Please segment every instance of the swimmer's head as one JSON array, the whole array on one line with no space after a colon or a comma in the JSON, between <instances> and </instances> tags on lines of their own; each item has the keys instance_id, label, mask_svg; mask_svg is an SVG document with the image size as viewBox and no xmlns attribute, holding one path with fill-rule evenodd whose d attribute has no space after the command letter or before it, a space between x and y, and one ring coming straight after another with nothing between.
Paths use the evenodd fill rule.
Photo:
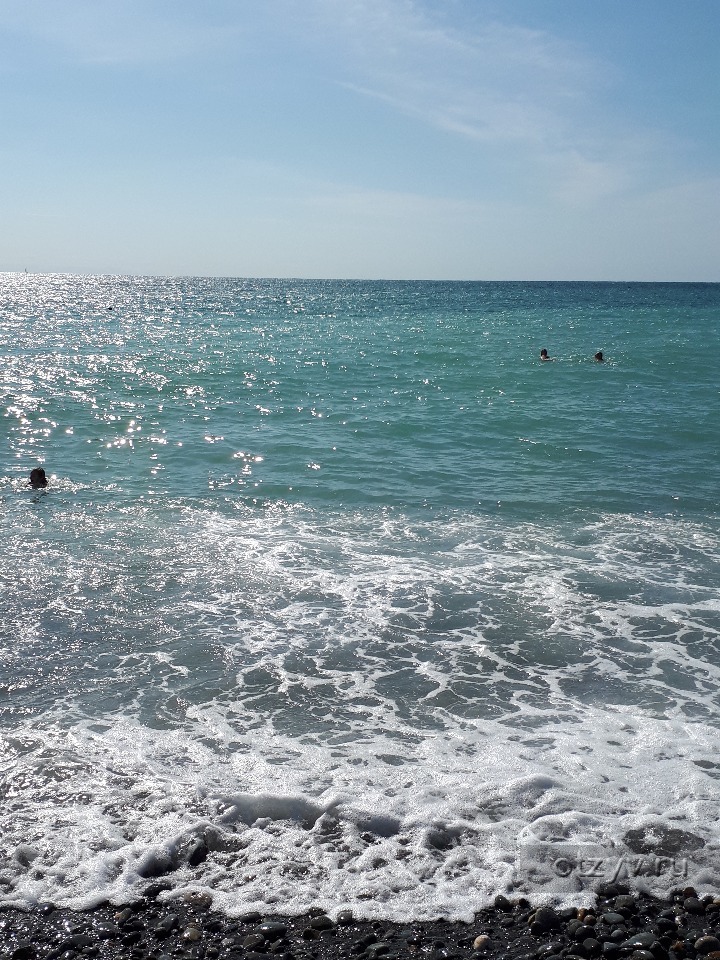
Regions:
<instances>
[{"instance_id":1,"label":"swimmer's head","mask_svg":"<svg viewBox=\"0 0 720 960\"><path fill-rule=\"evenodd\" d=\"M37 489L46 487L48 482L43 468L34 468L31 472L29 482L33 489Z\"/></svg>"},{"instance_id":2,"label":"swimmer's head","mask_svg":"<svg viewBox=\"0 0 720 960\"><path fill-rule=\"evenodd\" d=\"M603 354L602 351L598 351L594 356L594 359L599 362L603 362L604 360Z\"/></svg>"}]
</instances>

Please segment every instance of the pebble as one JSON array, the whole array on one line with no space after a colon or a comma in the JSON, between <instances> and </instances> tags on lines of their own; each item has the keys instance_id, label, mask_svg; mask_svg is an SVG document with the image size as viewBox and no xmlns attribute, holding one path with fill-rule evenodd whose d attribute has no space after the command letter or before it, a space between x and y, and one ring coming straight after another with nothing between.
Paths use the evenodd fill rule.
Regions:
<instances>
[{"instance_id":1,"label":"pebble","mask_svg":"<svg viewBox=\"0 0 720 960\"><path fill-rule=\"evenodd\" d=\"M492 945L490 938L486 935L478 935L473 942L473 950L480 952L486 952L490 950Z\"/></svg>"},{"instance_id":2,"label":"pebble","mask_svg":"<svg viewBox=\"0 0 720 960\"><path fill-rule=\"evenodd\" d=\"M286 935L287 931L287 925L281 922L267 920L258 926L258 933L262 935L265 939L270 940L278 939Z\"/></svg>"},{"instance_id":3,"label":"pebble","mask_svg":"<svg viewBox=\"0 0 720 960\"><path fill-rule=\"evenodd\" d=\"M623 923L625 919L623 915L615 912L606 912L601 917L602 921L607 924L613 926Z\"/></svg>"},{"instance_id":4,"label":"pebble","mask_svg":"<svg viewBox=\"0 0 720 960\"><path fill-rule=\"evenodd\" d=\"M169 914L162 918L154 928L155 936L159 938L167 938L179 925L178 917L174 914Z\"/></svg>"},{"instance_id":5,"label":"pebble","mask_svg":"<svg viewBox=\"0 0 720 960\"><path fill-rule=\"evenodd\" d=\"M704 955L709 954L713 952L720 951L720 940L714 936L710 935L706 935L696 940L694 945L697 952Z\"/></svg>"},{"instance_id":6,"label":"pebble","mask_svg":"<svg viewBox=\"0 0 720 960\"><path fill-rule=\"evenodd\" d=\"M657 937L655 933L651 932L642 932L632 936L622 943L620 945L621 949L641 948L641 949L650 947L657 942Z\"/></svg>"},{"instance_id":7,"label":"pebble","mask_svg":"<svg viewBox=\"0 0 720 960\"><path fill-rule=\"evenodd\" d=\"M634 911L636 907L636 901L633 896L625 895L620 895L615 897L614 902L614 906L616 910L627 909Z\"/></svg>"},{"instance_id":8,"label":"pebble","mask_svg":"<svg viewBox=\"0 0 720 960\"><path fill-rule=\"evenodd\" d=\"M550 907L544 906L537 909L531 917L533 923L542 925L545 930L559 930L562 925L562 921L554 909Z\"/></svg>"},{"instance_id":9,"label":"pebble","mask_svg":"<svg viewBox=\"0 0 720 960\"><path fill-rule=\"evenodd\" d=\"M261 933L256 933L246 936L242 941L242 948L246 950L253 950L259 947L263 947L266 942L265 936Z\"/></svg>"}]
</instances>

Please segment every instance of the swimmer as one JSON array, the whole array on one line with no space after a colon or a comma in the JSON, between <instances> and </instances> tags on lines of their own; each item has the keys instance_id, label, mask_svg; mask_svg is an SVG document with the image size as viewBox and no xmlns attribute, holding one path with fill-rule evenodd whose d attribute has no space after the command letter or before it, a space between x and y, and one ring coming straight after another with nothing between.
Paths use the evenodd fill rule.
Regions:
<instances>
[{"instance_id":1,"label":"swimmer","mask_svg":"<svg viewBox=\"0 0 720 960\"><path fill-rule=\"evenodd\" d=\"M550 358L548 354L548 352L546 348L542 348L540 352L540 360L543 361L550 361L555 358Z\"/></svg>"},{"instance_id":2,"label":"swimmer","mask_svg":"<svg viewBox=\"0 0 720 960\"><path fill-rule=\"evenodd\" d=\"M38 489L46 487L48 483L45 472L43 468L35 468L31 471L30 476L29 483L33 489Z\"/></svg>"},{"instance_id":3,"label":"swimmer","mask_svg":"<svg viewBox=\"0 0 720 960\"><path fill-rule=\"evenodd\" d=\"M595 361L600 362L604 362L604 359L602 351L598 351L594 356Z\"/></svg>"}]
</instances>

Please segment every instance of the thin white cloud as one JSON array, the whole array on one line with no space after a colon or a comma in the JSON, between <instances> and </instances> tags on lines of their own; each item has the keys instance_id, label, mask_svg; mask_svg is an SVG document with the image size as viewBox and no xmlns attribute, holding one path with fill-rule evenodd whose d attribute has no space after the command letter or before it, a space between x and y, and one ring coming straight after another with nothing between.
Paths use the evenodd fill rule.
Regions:
<instances>
[{"instance_id":1,"label":"thin white cloud","mask_svg":"<svg viewBox=\"0 0 720 960\"><path fill-rule=\"evenodd\" d=\"M487 142L555 140L561 134L569 135L567 117L585 106L594 85L606 83L612 68L594 60L544 32L491 21L469 33L433 21L423 7L409 0L318 0L307 5L321 26L322 40L341 47L348 85L362 93L380 98L435 126Z\"/></svg>"},{"instance_id":2,"label":"thin white cloud","mask_svg":"<svg viewBox=\"0 0 720 960\"><path fill-rule=\"evenodd\" d=\"M514 150L513 163L522 166L555 201L573 206L590 204L642 183L649 166L659 171L656 161L659 134L624 123L621 110L608 106L608 94L619 80L619 68L548 32L509 23L472 21L465 30L440 20L443 7L414 0L304 0L302 18L295 0L286 0L295 30L312 20L316 46L336 51L338 81L357 95L372 98L435 129L477 143L485 152Z\"/></svg>"}]
</instances>

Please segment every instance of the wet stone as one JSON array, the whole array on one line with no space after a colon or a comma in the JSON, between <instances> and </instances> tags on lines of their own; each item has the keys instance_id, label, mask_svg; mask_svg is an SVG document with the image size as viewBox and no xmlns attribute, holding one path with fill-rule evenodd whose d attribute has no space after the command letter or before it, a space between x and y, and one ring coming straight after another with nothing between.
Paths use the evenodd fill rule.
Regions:
<instances>
[{"instance_id":1,"label":"wet stone","mask_svg":"<svg viewBox=\"0 0 720 960\"><path fill-rule=\"evenodd\" d=\"M717 937L710 935L706 935L695 941L694 946L697 952L702 955L706 955L720 950L720 941Z\"/></svg>"},{"instance_id":2,"label":"wet stone","mask_svg":"<svg viewBox=\"0 0 720 960\"><path fill-rule=\"evenodd\" d=\"M167 938L179 925L179 918L174 914L169 914L161 919L154 929L155 936L159 938Z\"/></svg>"},{"instance_id":3,"label":"wet stone","mask_svg":"<svg viewBox=\"0 0 720 960\"><path fill-rule=\"evenodd\" d=\"M92 938L84 934L77 934L63 940L59 945L57 949L62 952L66 951L79 952L84 948L89 947L93 944Z\"/></svg>"},{"instance_id":4,"label":"wet stone","mask_svg":"<svg viewBox=\"0 0 720 960\"><path fill-rule=\"evenodd\" d=\"M649 950L639 949L634 951L630 956L630 960L656 960L653 954Z\"/></svg>"},{"instance_id":5,"label":"wet stone","mask_svg":"<svg viewBox=\"0 0 720 960\"><path fill-rule=\"evenodd\" d=\"M364 955L371 960L378 957L390 955L391 951L391 948L389 944L384 942L370 944L366 950Z\"/></svg>"},{"instance_id":6,"label":"wet stone","mask_svg":"<svg viewBox=\"0 0 720 960\"><path fill-rule=\"evenodd\" d=\"M478 935L473 942L473 950L480 952L486 952L490 950L492 946L492 943L489 936L485 935Z\"/></svg>"},{"instance_id":7,"label":"wet stone","mask_svg":"<svg viewBox=\"0 0 720 960\"><path fill-rule=\"evenodd\" d=\"M37 956L37 952L33 943L20 943L11 954L11 960L36 960Z\"/></svg>"},{"instance_id":8,"label":"wet stone","mask_svg":"<svg viewBox=\"0 0 720 960\"><path fill-rule=\"evenodd\" d=\"M620 895L615 898L614 902L614 906L616 910L626 909L634 912L636 908L636 901L634 897L629 895Z\"/></svg>"},{"instance_id":9,"label":"wet stone","mask_svg":"<svg viewBox=\"0 0 720 960\"><path fill-rule=\"evenodd\" d=\"M261 947L263 950L266 944L266 939L264 935L260 933L254 933L249 935L242 940L242 947L247 950L256 950Z\"/></svg>"},{"instance_id":10,"label":"wet stone","mask_svg":"<svg viewBox=\"0 0 720 960\"><path fill-rule=\"evenodd\" d=\"M697 914L704 913L705 907L696 897L692 896L685 899L683 903L683 908L689 913Z\"/></svg>"},{"instance_id":11,"label":"wet stone","mask_svg":"<svg viewBox=\"0 0 720 960\"><path fill-rule=\"evenodd\" d=\"M608 912L603 914L601 918L603 922L611 926L615 926L624 923L625 917L619 913L613 912Z\"/></svg>"},{"instance_id":12,"label":"wet stone","mask_svg":"<svg viewBox=\"0 0 720 960\"><path fill-rule=\"evenodd\" d=\"M530 921L532 926L542 931L547 930L559 930L562 926L562 921L555 911L550 907L539 907L534 913L530 914Z\"/></svg>"},{"instance_id":13,"label":"wet stone","mask_svg":"<svg viewBox=\"0 0 720 960\"><path fill-rule=\"evenodd\" d=\"M545 958L550 958L560 953L564 948L564 944L559 941L553 941L540 947L536 954L539 960L545 960Z\"/></svg>"},{"instance_id":14,"label":"wet stone","mask_svg":"<svg viewBox=\"0 0 720 960\"><path fill-rule=\"evenodd\" d=\"M326 930L332 928L334 925L331 919L325 915L313 918L310 922L310 926L314 929L321 930Z\"/></svg>"},{"instance_id":15,"label":"wet stone","mask_svg":"<svg viewBox=\"0 0 720 960\"><path fill-rule=\"evenodd\" d=\"M353 914L351 910L342 910L338 912L336 920L338 926L347 926L351 925L354 921Z\"/></svg>"},{"instance_id":16,"label":"wet stone","mask_svg":"<svg viewBox=\"0 0 720 960\"><path fill-rule=\"evenodd\" d=\"M641 932L630 937L620 945L622 949L645 949L650 947L657 942L657 935L651 932Z\"/></svg>"},{"instance_id":17,"label":"wet stone","mask_svg":"<svg viewBox=\"0 0 720 960\"><path fill-rule=\"evenodd\" d=\"M287 926L281 922L271 921L264 921L258 928L257 933L261 935L264 939L271 940L278 939L286 935L287 931Z\"/></svg>"},{"instance_id":18,"label":"wet stone","mask_svg":"<svg viewBox=\"0 0 720 960\"><path fill-rule=\"evenodd\" d=\"M187 862L189 866L197 866L202 863L207 859L209 851L205 841L197 841L188 849L187 856Z\"/></svg>"}]
</instances>

